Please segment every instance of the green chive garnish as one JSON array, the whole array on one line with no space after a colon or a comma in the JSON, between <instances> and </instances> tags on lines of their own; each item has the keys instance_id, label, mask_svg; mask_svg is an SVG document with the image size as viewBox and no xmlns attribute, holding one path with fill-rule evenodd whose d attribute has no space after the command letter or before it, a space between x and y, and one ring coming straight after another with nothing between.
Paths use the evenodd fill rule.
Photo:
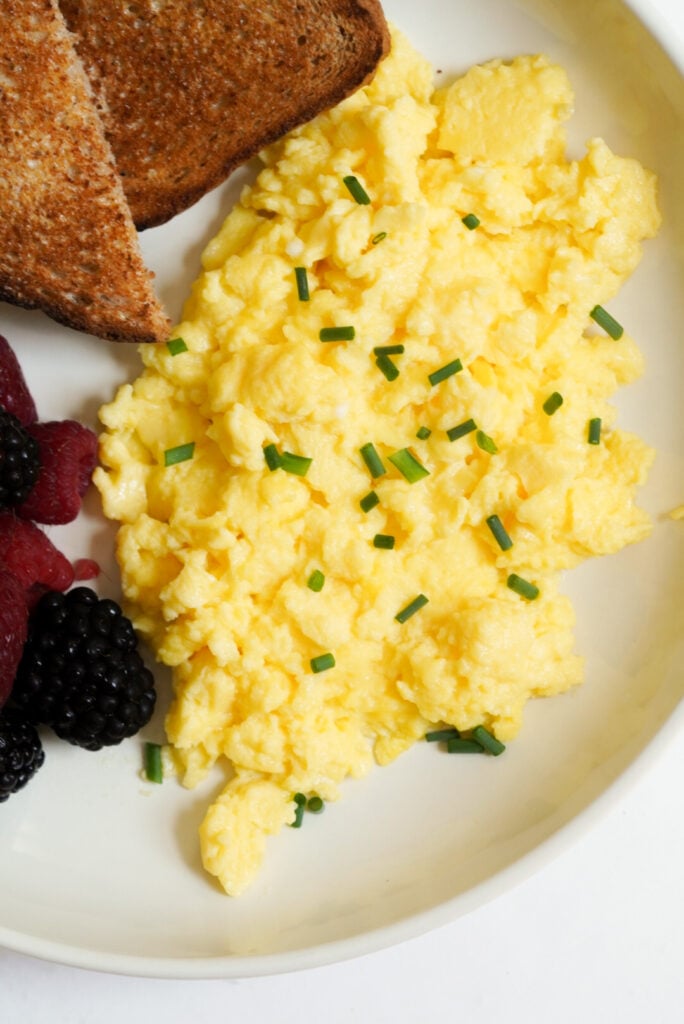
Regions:
<instances>
[{"instance_id":1,"label":"green chive garnish","mask_svg":"<svg viewBox=\"0 0 684 1024\"><path fill-rule=\"evenodd\" d=\"M431 429L425 426L420 426L416 433L416 437L421 440L425 440L429 438L432 432Z\"/></svg>"},{"instance_id":2,"label":"green chive garnish","mask_svg":"<svg viewBox=\"0 0 684 1024\"><path fill-rule=\"evenodd\" d=\"M177 337L166 342L167 349L172 356L175 356L188 351L188 347L183 338Z\"/></svg>"},{"instance_id":3,"label":"green chive garnish","mask_svg":"<svg viewBox=\"0 0 684 1024\"><path fill-rule=\"evenodd\" d=\"M335 659L333 654L329 652L315 657L310 660L310 667L314 673L319 673L327 670L335 666Z\"/></svg>"},{"instance_id":4,"label":"green chive garnish","mask_svg":"<svg viewBox=\"0 0 684 1024\"><path fill-rule=\"evenodd\" d=\"M373 544L375 548L391 550L395 545L395 537L391 535L380 534L376 534L373 539Z\"/></svg>"},{"instance_id":5,"label":"green chive garnish","mask_svg":"<svg viewBox=\"0 0 684 1024\"><path fill-rule=\"evenodd\" d=\"M314 795L309 798L306 805L308 811L316 814L321 813L324 809L324 802L321 797Z\"/></svg>"},{"instance_id":6,"label":"green chive garnish","mask_svg":"<svg viewBox=\"0 0 684 1024\"><path fill-rule=\"evenodd\" d=\"M498 452L497 446L491 437L481 430L477 430L476 436L476 440L479 447L490 454L494 454Z\"/></svg>"},{"instance_id":7,"label":"green chive garnish","mask_svg":"<svg viewBox=\"0 0 684 1024\"><path fill-rule=\"evenodd\" d=\"M306 268L302 267L295 267L295 274L299 301L309 301L310 297L309 290L307 272Z\"/></svg>"},{"instance_id":8,"label":"green chive garnish","mask_svg":"<svg viewBox=\"0 0 684 1024\"><path fill-rule=\"evenodd\" d=\"M296 793L293 798L296 806L294 820L291 824L291 827L296 828L300 828L301 826L306 804L306 798L304 794L300 793Z\"/></svg>"},{"instance_id":9,"label":"green chive garnish","mask_svg":"<svg viewBox=\"0 0 684 1024\"><path fill-rule=\"evenodd\" d=\"M367 513L368 512L379 504L380 499L375 491L371 491L360 500L360 506L363 512Z\"/></svg>"},{"instance_id":10,"label":"green chive garnish","mask_svg":"<svg viewBox=\"0 0 684 1024\"><path fill-rule=\"evenodd\" d=\"M193 458L195 446L195 442L189 442L164 451L164 465L168 467Z\"/></svg>"},{"instance_id":11,"label":"green chive garnish","mask_svg":"<svg viewBox=\"0 0 684 1024\"><path fill-rule=\"evenodd\" d=\"M447 753L482 753L483 748L479 743L471 739L465 739L457 737L447 740Z\"/></svg>"},{"instance_id":12,"label":"green chive garnish","mask_svg":"<svg viewBox=\"0 0 684 1024\"><path fill-rule=\"evenodd\" d=\"M462 739L461 736L455 736L454 739L446 739L446 754L482 754L482 749L480 744L473 739Z\"/></svg>"},{"instance_id":13,"label":"green chive garnish","mask_svg":"<svg viewBox=\"0 0 684 1024\"><path fill-rule=\"evenodd\" d=\"M470 213L462 218L462 222L469 230L473 230L477 228L481 223L477 216L471 213Z\"/></svg>"},{"instance_id":14,"label":"green chive garnish","mask_svg":"<svg viewBox=\"0 0 684 1024\"><path fill-rule=\"evenodd\" d=\"M429 472L407 447L388 456L389 461L396 467L409 483L414 483L429 475Z\"/></svg>"},{"instance_id":15,"label":"green chive garnish","mask_svg":"<svg viewBox=\"0 0 684 1024\"><path fill-rule=\"evenodd\" d=\"M613 340L619 340L622 336L624 332L624 328L600 305L596 305L590 312L590 316Z\"/></svg>"},{"instance_id":16,"label":"green chive garnish","mask_svg":"<svg viewBox=\"0 0 684 1024\"><path fill-rule=\"evenodd\" d=\"M361 205L367 205L371 202L370 198L357 178L353 175L348 175L343 178L343 182L356 202Z\"/></svg>"},{"instance_id":17,"label":"green chive garnish","mask_svg":"<svg viewBox=\"0 0 684 1024\"><path fill-rule=\"evenodd\" d=\"M287 472L297 476L304 477L307 473L312 462L312 458L299 455L288 452L283 452L280 456L280 467Z\"/></svg>"},{"instance_id":18,"label":"green chive garnish","mask_svg":"<svg viewBox=\"0 0 684 1024\"><path fill-rule=\"evenodd\" d=\"M273 471L281 467L281 457L275 444L269 443L263 447L263 452L266 463L270 471Z\"/></svg>"},{"instance_id":19,"label":"green chive garnish","mask_svg":"<svg viewBox=\"0 0 684 1024\"><path fill-rule=\"evenodd\" d=\"M387 232L383 231L375 235L371 240L373 245L376 245L387 237Z\"/></svg>"},{"instance_id":20,"label":"green chive garnish","mask_svg":"<svg viewBox=\"0 0 684 1024\"><path fill-rule=\"evenodd\" d=\"M430 384L434 386L451 376L458 373L463 369L461 359L455 359L439 369L429 374L428 377Z\"/></svg>"},{"instance_id":21,"label":"green chive garnish","mask_svg":"<svg viewBox=\"0 0 684 1024\"><path fill-rule=\"evenodd\" d=\"M144 761L146 778L150 781L159 784L163 782L162 753L162 749L160 744L150 742L146 742L144 749Z\"/></svg>"},{"instance_id":22,"label":"green chive garnish","mask_svg":"<svg viewBox=\"0 0 684 1024\"><path fill-rule=\"evenodd\" d=\"M593 418L589 421L588 428L587 439L589 444L595 445L599 445L601 436L601 430L602 422L601 418Z\"/></svg>"},{"instance_id":23,"label":"green chive garnish","mask_svg":"<svg viewBox=\"0 0 684 1024\"><path fill-rule=\"evenodd\" d=\"M487 517L486 522L499 546L503 552L513 547L513 542L504 527L499 517L495 514Z\"/></svg>"},{"instance_id":24,"label":"green chive garnish","mask_svg":"<svg viewBox=\"0 0 684 1024\"><path fill-rule=\"evenodd\" d=\"M494 756L497 756L504 752L506 746L482 726L477 726L472 733L472 737L487 751Z\"/></svg>"},{"instance_id":25,"label":"green chive garnish","mask_svg":"<svg viewBox=\"0 0 684 1024\"><path fill-rule=\"evenodd\" d=\"M355 339L355 328L351 325L347 326L323 328L319 331L319 339L323 342L347 341Z\"/></svg>"},{"instance_id":26,"label":"green chive garnish","mask_svg":"<svg viewBox=\"0 0 684 1024\"><path fill-rule=\"evenodd\" d=\"M394 381L399 375L399 369L389 356L385 354L382 354L377 356L375 361L376 365L381 371L388 381Z\"/></svg>"},{"instance_id":27,"label":"green chive garnish","mask_svg":"<svg viewBox=\"0 0 684 1024\"><path fill-rule=\"evenodd\" d=\"M414 598L411 602L395 615L395 620L402 624L404 623L417 612L428 603L428 599L425 595L421 593Z\"/></svg>"},{"instance_id":28,"label":"green chive garnish","mask_svg":"<svg viewBox=\"0 0 684 1024\"><path fill-rule=\"evenodd\" d=\"M394 355L403 354L405 350L405 346L402 344L394 344L396 345L380 346L374 347L373 351L375 355Z\"/></svg>"},{"instance_id":29,"label":"green chive garnish","mask_svg":"<svg viewBox=\"0 0 684 1024\"><path fill-rule=\"evenodd\" d=\"M553 392L545 401L543 404L543 410L548 416L552 416L560 407L563 403L563 398L561 394L557 392Z\"/></svg>"},{"instance_id":30,"label":"green chive garnish","mask_svg":"<svg viewBox=\"0 0 684 1024\"><path fill-rule=\"evenodd\" d=\"M325 576L320 570L316 569L310 575L307 581L307 587L314 592L320 592L323 588L325 581Z\"/></svg>"},{"instance_id":31,"label":"green chive garnish","mask_svg":"<svg viewBox=\"0 0 684 1024\"><path fill-rule=\"evenodd\" d=\"M459 738L460 734L458 730L454 727L450 727L431 731L425 734L425 740L429 742L438 742L447 741L455 738Z\"/></svg>"},{"instance_id":32,"label":"green chive garnish","mask_svg":"<svg viewBox=\"0 0 684 1024\"><path fill-rule=\"evenodd\" d=\"M376 478L385 474L387 471L381 459L372 443L367 443L360 448L360 453L372 477Z\"/></svg>"},{"instance_id":33,"label":"green chive garnish","mask_svg":"<svg viewBox=\"0 0 684 1024\"><path fill-rule=\"evenodd\" d=\"M507 579L507 586L516 593L528 600L535 600L539 595L539 588L533 584L512 572Z\"/></svg>"},{"instance_id":34,"label":"green chive garnish","mask_svg":"<svg viewBox=\"0 0 684 1024\"><path fill-rule=\"evenodd\" d=\"M460 438L477 429L475 421L471 418L458 425L453 427L446 431L448 439L452 442Z\"/></svg>"}]
</instances>

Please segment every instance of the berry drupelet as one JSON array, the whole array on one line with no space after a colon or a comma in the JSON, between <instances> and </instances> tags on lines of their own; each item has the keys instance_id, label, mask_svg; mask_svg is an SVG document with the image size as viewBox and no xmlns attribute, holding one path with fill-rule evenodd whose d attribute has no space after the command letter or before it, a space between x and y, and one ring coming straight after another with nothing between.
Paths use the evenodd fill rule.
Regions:
<instances>
[{"instance_id":1,"label":"berry drupelet","mask_svg":"<svg viewBox=\"0 0 684 1024\"><path fill-rule=\"evenodd\" d=\"M155 704L153 674L145 667L137 648L137 639L131 623L114 601L97 597L88 587L78 587L66 593L50 592L42 597L31 614L27 639L12 692L12 701L32 720L50 725L61 738L90 750L116 744L135 733L150 720Z\"/></svg>"}]
</instances>

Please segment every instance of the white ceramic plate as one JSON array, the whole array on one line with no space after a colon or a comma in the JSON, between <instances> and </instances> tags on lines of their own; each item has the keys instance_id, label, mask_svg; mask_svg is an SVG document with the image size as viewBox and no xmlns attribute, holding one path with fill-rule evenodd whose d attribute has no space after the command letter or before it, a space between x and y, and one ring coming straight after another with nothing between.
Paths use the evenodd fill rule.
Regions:
<instances>
[{"instance_id":1,"label":"white ceramic plate","mask_svg":"<svg viewBox=\"0 0 684 1024\"><path fill-rule=\"evenodd\" d=\"M570 128L570 150L579 155L588 137L601 134L618 153L634 155L659 173L664 226L658 240L647 244L644 262L610 308L641 343L648 359L646 376L618 397L622 426L636 431L659 450L656 465L640 498L658 522L649 541L570 573L564 584L578 611L577 648L587 659L586 685L573 694L530 705L522 732L502 759L448 759L421 744L393 765L345 787L343 800L298 831L286 829L270 842L266 866L251 890L236 902L221 894L199 866L196 829L218 780L189 793L173 782L157 788L141 780L139 740L93 755L46 737L47 764L27 788L0 808L0 945L71 965L162 977L240 977L316 965L377 949L457 917L533 870L602 810L617 778L633 776L646 746L682 724L674 712L682 693L684 662L681 621L684 582L684 524L669 521L664 513L684 501L681 386L683 380L684 260L684 86L681 75L649 30L660 32L658 18L641 2L642 21L620 0L422 0L386 0L386 12L446 76L487 58L543 51L567 67L576 90L576 113ZM34 313L0 305L0 327L20 356L43 418L76 417L96 427L96 410L138 367L136 351L80 336ZM144 250L172 316L178 316L205 242L212 237L250 171L245 170L173 222L143 235ZM106 568L98 589L116 597L117 577L112 555L113 531L100 517L95 494L76 524L52 533L69 557L93 556ZM162 708L143 738L162 739Z\"/></svg>"}]
</instances>

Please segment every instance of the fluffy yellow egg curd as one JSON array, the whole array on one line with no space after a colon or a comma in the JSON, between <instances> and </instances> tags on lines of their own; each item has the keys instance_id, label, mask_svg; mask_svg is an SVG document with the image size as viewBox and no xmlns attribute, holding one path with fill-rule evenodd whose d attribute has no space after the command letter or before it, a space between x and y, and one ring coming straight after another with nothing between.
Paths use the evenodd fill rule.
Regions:
<instances>
[{"instance_id":1,"label":"fluffy yellow egg curd","mask_svg":"<svg viewBox=\"0 0 684 1024\"><path fill-rule=\"evenodd\" d=\"M432 67L395 31L392 51L369 86L263 152L263 168L210 244L172 344L142 348L143 373L102 409L101 467L96 477L107 516L119 521L118 554L127 609L162 663L173 667L174 699L165 727L185 784L195 787L218 761L226 770L226 788L208 809L199 834L204 864L230 894L240 894L258 873L268 835L295 821L301 794L334 801L344 779L387 764L435 727L449 723L467 735L479 725L504 742L516 735L527 699L563 692L581 680L583 663L573 651L573 610L559 590L559 574L588 557L612 553L649 533L648 516L633 503L653 456L642 440L617 428L609 396L643 369L637 346L603 311L639 260L641 240L654 234L659 224L653 175L594 138L580 161L566 158L563 127L574 101L566 73L541 55L488 63L435 90Z\"/></svg>"}]
</instances>

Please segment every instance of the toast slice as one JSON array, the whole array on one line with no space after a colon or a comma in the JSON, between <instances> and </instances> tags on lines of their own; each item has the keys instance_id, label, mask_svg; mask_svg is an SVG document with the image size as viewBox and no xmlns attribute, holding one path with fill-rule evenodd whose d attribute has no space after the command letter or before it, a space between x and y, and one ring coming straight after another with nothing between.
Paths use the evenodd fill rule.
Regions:
<instances>
[{"instance_id":1,"label":"toast slice","mask_svg":"<svg viewBox=\"0 0 684 1024\"><path fill-rule=\"evenodd\" d=\"M168 338L169 324L155 296L150 275L143 262L133 221L95 106L89 84L55 0L2 0L0 7L0 298L24 307L41 309L55 320L103 338L140 342Z\"/></svg>"},{"instance_id":2,"label":"toast slice","mask_svg":"<svg viewBox=\"0 0 684 1024\"><path fill-rule=\"evenodd\" d=\"M100 112L136 225L141 228L161 223L190 205L268 143L343 99L368 80L389 47L388 29L378 0L138 0L60 0L60 5L100 103Z\"/></svg>"}]
</instances>

